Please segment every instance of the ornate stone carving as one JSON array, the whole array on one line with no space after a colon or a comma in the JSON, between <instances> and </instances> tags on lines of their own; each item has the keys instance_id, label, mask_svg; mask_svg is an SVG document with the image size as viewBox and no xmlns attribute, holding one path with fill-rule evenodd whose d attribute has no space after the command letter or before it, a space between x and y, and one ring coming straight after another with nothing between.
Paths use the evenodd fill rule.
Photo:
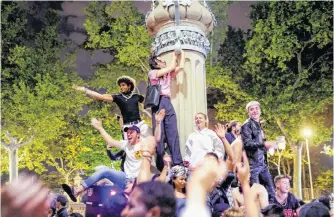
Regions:
<instances>
[{"instance_id":1,"label":"ornate stone carving","mask_svg":"<svg viewBox=\"0 0 334 217\"><path fill-rule=\"evenodd\" d=\"M205 36L204 32L199 29L194 27L184 26L178 26L176 31L176 27L169 27L164 29L158 33L152 45L156 55L160 55L160 54L168 51L175 50L175 46L178 40L180 40L182 50L183 49L187 49L197 51L201 53L206 57L210 50L210 42ZM180 38L177 37L177 30L180 32Z\"/></svg>"}]
</instances>

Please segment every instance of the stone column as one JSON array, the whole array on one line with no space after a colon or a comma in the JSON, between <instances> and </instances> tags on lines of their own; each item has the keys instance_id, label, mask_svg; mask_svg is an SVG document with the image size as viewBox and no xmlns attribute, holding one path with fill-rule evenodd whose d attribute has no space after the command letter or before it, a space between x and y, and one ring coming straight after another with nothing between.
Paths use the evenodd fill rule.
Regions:
<instances>
[{"instance_id":1,"label":"stone column","mask_svg":"<svg viewBox=\"0 0 334 217\"><path fill-rule=\"evenodd\" d=\"M202 4L197 1L179 1L180 17L181 21L178 27L175 23L175 6L173 1L164 1L160 0L157 6L150 11L146 17L146 23L147 29L150 35L155 37L153 47L155 54L165 60L167 64L171 61L172 55L176 47L175 45L178 40L177 31L181 33L179 38L181 43L181 47L185 52L185 69L177 75L176 79L172 81L172 103L176 111L178 123L178 127L180 139L180 146L183 154L185 150L185 143L188 136L193 131L195 126L194 121L194 116L198 111L207 114L206 75L205 66L205 61L210 49L210 44L206 36L212 29L215 22L214 16L210 11L206 4Z\"/></svg>"}]
</instances>

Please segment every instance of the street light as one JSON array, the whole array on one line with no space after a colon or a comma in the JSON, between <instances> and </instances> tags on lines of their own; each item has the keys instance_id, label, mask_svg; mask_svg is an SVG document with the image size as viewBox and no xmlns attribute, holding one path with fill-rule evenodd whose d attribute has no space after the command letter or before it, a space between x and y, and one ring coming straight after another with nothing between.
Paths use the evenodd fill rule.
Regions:
<instances>
[{"instance_id":1,"label":"street light","mask_svg":"<svg viewBox=\"0 0 334 217\"><path fill-rule=\"evenodd\" d=\"M308 161L309 173L310 186L311 190L311 196L313 200L314 198L313 188L312 177L311 166L310 162L309 147L308 138L312 135L312 131L309 129L304 129L303 132L304 138L305 136L306 144L306 148Z\"/></svg>"}]
</instances>

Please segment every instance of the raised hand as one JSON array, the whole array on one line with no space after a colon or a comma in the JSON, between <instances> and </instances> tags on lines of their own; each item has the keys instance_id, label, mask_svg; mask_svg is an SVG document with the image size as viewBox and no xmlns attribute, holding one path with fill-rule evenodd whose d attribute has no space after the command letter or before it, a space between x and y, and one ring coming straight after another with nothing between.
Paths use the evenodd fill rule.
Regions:
<instances>
[{"instance_id":1,"label":"raised hand","mask_svg":"<svg viewBox=\"0 0 334 217\"><path fill-rule=\"evenodd\" d=\"M219 138L225 138L225 135L226 131L225 126L224 126L219 123L216 125L215 124L215 128L214 130Z\"/></svg>"},{"instance_id":2,"label":"raised hand","mask_svg":"<svg viewBox=\"0 0 334 217\"><path fill-rule=\"evenodd\" d=\"M42 217L47 215L49 203L48 199L49 189L43 186L43 184L34 177L25 175L20 175L19 177L7 186L1 186L1 217L20 217L22 216L27 217Z\"/></svg>"},{"instance_id":3,"label":"raised hand","mask_svg":"<svg viewBox=\"0 0 334 217\"><path fill-rule=\"evenodd\" d=\"M150 136L146 138L142 141L142 150L143 152L146 151L150 152L152 155L155 153L156 147L156 142L155 137L151 136Z\"/></svg>"},{"instance_id":4,"label":"raised hand","mask_svg":"<svg viewBox=\"0 0 334 217\"><path fill-rule=\"evenodd\" d=\"M103 128L102 125L102 121L95 118L94 117L91 121L91 125L95 128L98 129L98 130Z\"/></svg>"},{"instance_id":5,"label":"raised hand","mask_svg":"<svg viewBox=\"0 0 334 217\"><path fill-rule=\"evenodd\" d=\"M74 85L71 87L77 91L84 93L86 92L86 88L81 86Z\"/></svg>"},{"instance_id":6,"label":"raised hand","mask_svg":"<svg viewBox=\"0 0 334 217\"><path fill-rule=\"evenodd\" d=\"M243 152L242 156L243 160L243 164L240 162L238 162L236 166L237 166L237 170L238 178L241 184L247 183L249 182L250 168L248 159L245 152Z\"/></svg>"},{"instance_id":7,"label":"raised hand","mask_svg":"<svg viewBox=\"0 0 334 217\"><path fill-rule=\"evenodd\" d=\"M160 122L159 123L164 119L165 113L165 109L161 109L160 111L155 114L155 118L156 122Z\"/></svg>"}]
</instances>

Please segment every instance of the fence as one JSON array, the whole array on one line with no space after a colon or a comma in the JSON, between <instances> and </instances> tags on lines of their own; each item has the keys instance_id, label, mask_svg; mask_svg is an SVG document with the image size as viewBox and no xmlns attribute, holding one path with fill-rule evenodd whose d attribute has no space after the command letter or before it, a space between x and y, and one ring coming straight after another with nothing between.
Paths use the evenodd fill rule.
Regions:
<instances>
[{"instance_id":1,"label":"fence","mask_svg":"<svg viewBox=\"0 0 334 217\"><path fill-rule=\"evenodd\" d=\"M85 216L85 212L86 206L84 203L74 203L70 202L69 205L69 209L67 209L71 212L69 213L79 213L84 216Z\"/></svg>"}]
</instances>

